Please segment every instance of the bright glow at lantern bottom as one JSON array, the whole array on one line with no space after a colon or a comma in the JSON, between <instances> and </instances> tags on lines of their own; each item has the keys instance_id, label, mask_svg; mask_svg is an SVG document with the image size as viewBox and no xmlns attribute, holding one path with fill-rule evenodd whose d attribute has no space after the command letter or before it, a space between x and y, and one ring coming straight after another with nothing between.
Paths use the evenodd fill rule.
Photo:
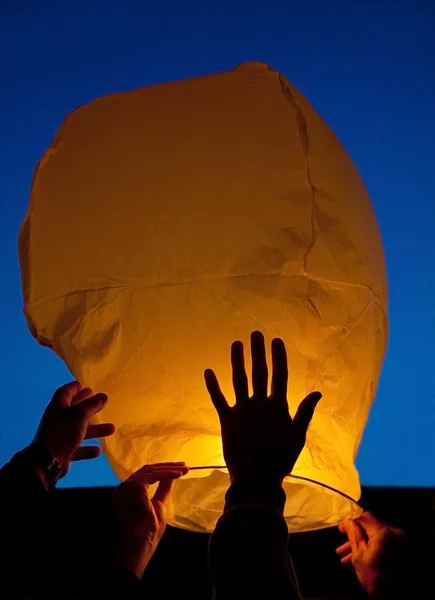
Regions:
<instances>
[{"instance_id":1,"label":"bright glow at lantern bottom","mask_svg":"<svg viewBox=\"0 0 435 600\"><path fill-rule=\"evenodd\" d=\"M357 471L353 465L348 465L352 483L340 481L340 477L322 470L318 464L313 466L309 430L307 443L292 473L283 483L287 498L284 515L290 531L309 531L337 525L346 517L355 518L362 514L362 509L356 502L359 498L360 490ZM192 470L183 478L175 482L167 512L168 522L172 526L199 532L211 532L223 511L225 494L230 484L227 468ZM151 449L144 446L146 439L129 440L128 449L135 449L136 458L131 460L136 463L151 464L156 462L184 460L189 467L201 467L205 466L220 467L224 465L221 436L217 435L186 435L185 443L171 445L170 435L165 445L154 444ZM115 472L123 479L129 475L113 457L110 446L115 441L119 452L119 441L109 439L101 440L107 456ZM317 436L319 431L328 429L320 423L327 418L330 432L331 428L330 416L323 414L318 410L311 426L316 425ZM349 489L354 491L353 497L355 501L339 491L344 488L349 494ZM154 494L157 485L150 487L150 495ZM311 478L315 483L297 478ZM125 456L120 460L125 464ZM342 430L339 435L344 438Z\"/></svg>"}]
</instances>

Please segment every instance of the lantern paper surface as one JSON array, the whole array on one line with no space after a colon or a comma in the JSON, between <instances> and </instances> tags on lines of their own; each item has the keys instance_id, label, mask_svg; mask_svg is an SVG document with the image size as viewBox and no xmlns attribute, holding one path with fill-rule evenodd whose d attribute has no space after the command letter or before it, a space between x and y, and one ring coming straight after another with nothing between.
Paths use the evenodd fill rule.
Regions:
<instances>
[{"instance_id":1,"label":"lantern paper surface","mask_svg":"<svg viewBox=\"0 0 435 600\"><path fill-rule=\"evenodd\" d=\"M247 63L225 73L104 96L70 113L35 171L29 209L20 234L20 256L26 319L37 341L54 349L82 384L107 393L111 399L97 421L114 421L118 432L102 444L114 471L122 480L145 463L185 460L190 466L224 465L218 420L203 383L204 368L214 368L228 397L232 399L229 353L231 341L242 339L249 351L249 333L256 328L264 332L268 345L275 335L285 339L290 365L289 404L293 415L301 398L314 389L324 393L293 474L319 481L358 500L361 490L354 460L374 395L386 345L387 329L387 293L383 251L378 227L367 193L351 160L333 133L300 93L281 75L263 63ZM222 510L229 475L223 470L194 471L175 484L169 515L170 524L197 531L211 531ZM291 531L300 531L336 525L344 516L354 516L359 509L341 495L319 486L290 478L286 482L287 502L285 515Z\"/></svg>"}]
</instances>

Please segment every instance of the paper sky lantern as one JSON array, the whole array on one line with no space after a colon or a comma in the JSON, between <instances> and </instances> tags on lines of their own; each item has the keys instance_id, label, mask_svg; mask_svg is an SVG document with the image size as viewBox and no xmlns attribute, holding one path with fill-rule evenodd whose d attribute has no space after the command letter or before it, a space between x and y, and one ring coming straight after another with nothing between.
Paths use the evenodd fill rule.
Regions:
<instances>
[{"instance_id":1,"label":"paper sky lantern","mask_svg":"<svg viewBox=\"0 0 435 600\"><path fill-rule=\"evenodd\" d=\"M102 444L116 475L123 479L145 463L184 460L191 466L223 465L219 423L202 381L205 367L215 369L229 398L232 394L229 351L233 339L248 341L252 329L264 331L268 344L275 335L286 341L290 367L289 403L293 414L305 394L316 388L324 394L308 434L307 444L294 469L294 475L310 478L358 500L361 490L354 460L378 382L387 338L387 297L383 250L375 216L360 176L339 141L303 96L281 75L263 63L248 63L224 73L104 96L70 113L36 169L28 211L20 235L20 254L26 319L38 342L52 348L82 384L110 394L110 402L98 420L113 420L118 432ZM175 484L169 523L195 531L211 531L222 510L229 473L218 469L193 472ZM325 487L290 478L285 483L287 494L286 516L290 530L300 531L330 526L359 510L351 501Z\"/></svg>"}]
</instances>

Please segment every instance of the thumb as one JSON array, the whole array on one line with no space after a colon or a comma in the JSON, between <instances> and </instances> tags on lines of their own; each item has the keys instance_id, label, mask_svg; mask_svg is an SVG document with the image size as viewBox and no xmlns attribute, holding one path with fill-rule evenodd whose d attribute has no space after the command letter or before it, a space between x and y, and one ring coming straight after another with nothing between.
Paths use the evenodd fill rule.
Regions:
<instances>
[{"instance_id":1,"label":"thumb","mask_svg":"<svg viewBox=\"0 0 435 600\"><path fill-rule=\"evenodd\" d=\"M318 403L322 396L321 392L312 392L301 402L294 417L293 421L294 425L298 432L305 435L306 432L311 421L316 407Z\"/></svg>"},{"instance_id":2,"label":"thumb","mask_svg":"<svg viewBox=\"0 0 435 600\"><path fill-rule=\"evenodd\" d=\"M153 502L154 501L160 502L165 504L173 487L174 479L165 478L160 481L157 489L153 498Z\"/></svg>"},{"instance_id":3,"label":"thumb","mask_svg":"<svg viewBox=\"0 0 435 600\"><path fill-rule=\"evenodd\" d=\"M166 507L172 487L173 487L174 479L165 478L161 480L155 493L151 501L153 505L155 512L159 522L163 524L165 522L166 512Z\"/></svg>"},{"instance_id":4,"label":"thumb","mask_svg":"<svg viewBox=\"0 0 435 600\"><path fill-rule=\"evenodd\" d=\"M370 513L366 511L355 521L365 530L368 538L371 538L388 529L387 525Z\"/></svg>"},{"instance_id":5,"label":"thumb","mask_svg":"<svg viewBox=\"0 0 435 600\"><path fill-rule=\"evenodd\" d=\"M220 419L222 419L229 410L229 406L227 401L223 393L220 388L218 380L215 373L211 369L207 369L204 373L204 376L207 390L209 394L213 404Z\"/></svg>"}]
</instances>

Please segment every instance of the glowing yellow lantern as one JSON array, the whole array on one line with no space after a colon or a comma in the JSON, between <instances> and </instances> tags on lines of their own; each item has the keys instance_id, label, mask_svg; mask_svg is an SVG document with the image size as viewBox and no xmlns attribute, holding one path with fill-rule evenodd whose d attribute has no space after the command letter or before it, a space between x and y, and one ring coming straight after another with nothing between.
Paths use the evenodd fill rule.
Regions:
<instances>
[{"instance_id":1,"label":"glowing yellow lantern","mask_svg":"<svg viewBox=\"0 0 435 600\"><path fill-rule=\"evenodd\" d=\"M223 465L218 419L204 387L203 369L214 368L228 397L232 397L229 351L233 339L248 341L251 330L261 329L269 342L276 335L286 342L291 373L289 400L292 413L306 393L316 388L324 393L308 435L307 445L295 467L294 475L313 479L358 500L360 487L354 460L376 388L387 339L387 295L383 251L377 224L364 185L344 148L303 96L281 75L263 63L246 63L229 72L104 96L68 115L36 170L28 212L20 234L20 253L26 318L37 341L54 349L81 383L109 394L110 402L98 419L114 421L118 432L102 444L115 473L123 480L144 463L184 459L190 466ZM229 475L223 470L191 471L186 479L176 482L169 523L195 531L211 531L222 510ZM351 501L327 488L290 478L285 483L287 494L286 516L290 530L299 531L330 526L359 510Z\"/></svg>"}]
</instances>

